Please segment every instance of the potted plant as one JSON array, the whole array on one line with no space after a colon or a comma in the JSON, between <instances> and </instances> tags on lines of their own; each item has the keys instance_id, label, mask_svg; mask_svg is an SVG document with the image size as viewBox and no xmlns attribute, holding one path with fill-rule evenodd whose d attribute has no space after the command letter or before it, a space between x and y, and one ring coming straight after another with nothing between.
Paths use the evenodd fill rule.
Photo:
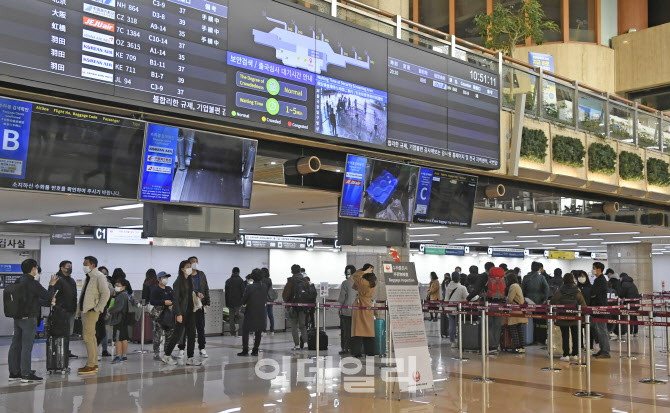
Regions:
<instances>
[{"instance_id":1,"label":"potted plant","mask_svg":"<svg viewBox=\"0 0 670 413\"><path fill-rule=\"evenodd\" d=\"M549 123L525 117L520 148L519 171L519 176L540 180L547 180L551 175L551 157L549 156L549 146L548 142L549 130Z\"/></svg>"},{"instance_id":2,"label":"potted plant","mask_svg":"<svg viewBox=\"0 0 670 413\"><path fill-rule=\"evenodd\" d=\"M556 134L552 135L552 172L551 181L576 186L583 186L587 181L587 174L585 164L586 149L585 149L586 135L582 132L575 131L558 127L552 124L552 130L557 129L561 130L561 134Z\"/></svg>"},{"instance_id":3,"label":"potted plant","mask_svg":"<svg viewBox=\"0 0 670 413\"><path fill-rule=\"evenodd\" d=\"M647 153L648 157L646 164L647 170L647 175L648 191L646 197L648 198L665 201L670 200L670 163L667 161L670 160L670 156L664 154L656 153L651 154L649 150Z\"/></svg>"},{"instance_id":4,"label":"potted plant","mask_svg":"<svg viewBox=\"0 0 670 413\"><path fill-rule=\"evenodd\" d=\"M637 148L634 144L619 142L619 168L620 186L617 193L628 195L641 197L647 194L647 183L645 179L645 167L643 159L645 158L645 150L641 148Z\"/></svg>"},{"instance_id":5,"label":"potted plant","mask_svg":"<svg viewBox=\"0 0 670 413\"><path fill-rule=\"evenodd\" d=\"M618 143L614 141L606 142L603 138L588 134L587 137L587 173L588 181L586 186L589 188L606 191L614 191L618 189L619 185L619 178L617 174L617 153Z\"/></svg>"}]
</instances>

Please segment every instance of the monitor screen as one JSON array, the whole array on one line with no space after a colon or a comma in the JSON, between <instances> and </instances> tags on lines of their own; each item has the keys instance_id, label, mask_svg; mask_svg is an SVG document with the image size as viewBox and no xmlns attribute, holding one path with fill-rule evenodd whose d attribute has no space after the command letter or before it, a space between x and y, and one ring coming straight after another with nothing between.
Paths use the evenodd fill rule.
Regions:
<instances>
[{"instance_id":1,"label":"monitor screen","mask_svg":"<svg viewBox=\"0 0 670 413\"><path fill-rule=\"evenodd\" d=\"M418 185L416 206L413 219L414 223L443 225L448 226L471 227L478 178L474 176L425 168L421 168Z\"/></svg>"},{"instance_id":2,"label":"monitor screen","mask_svg":"<svg viewBox=\"0 0 670 413\"><path fill-rule=\"evenodd\" d=\"M356 218L400 222L410 222L412 217L419 174L419 167L373 159L348 154L340 210L340 217Z\"/></svg>"},{"instance_id":3,"label":"monitor screen","mask_svg":"<svg viewBox=\"0 0 670 413\"><path fill-rule=\"evenodd\" d=\"M2 142L0 149L0 187L35 191L120 198L137 199L137 185L145 123L139 121L66 108L9 99L0 98L0 135Z\"/></svg>"},{"instance_id":4,"label":"monitor screen","mask_svg":"<svg viewBox=\"0 0 670 413\"><path fill-rule=\"evenodd\" d=\"M140 193L140 200L190 205L205 205L235 208L249 208L252 188L257 141L202 131L149 123L147 127Z\"/></svg>"}]
</instances>

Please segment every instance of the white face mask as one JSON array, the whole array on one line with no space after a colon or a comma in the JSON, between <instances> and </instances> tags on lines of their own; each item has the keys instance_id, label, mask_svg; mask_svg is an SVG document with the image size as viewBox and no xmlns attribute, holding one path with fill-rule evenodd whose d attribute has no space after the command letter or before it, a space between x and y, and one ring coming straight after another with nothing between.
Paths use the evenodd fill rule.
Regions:
<instances>
[{"instance_id":1,"label":"white face mask","mask_svg":"<svg viewBox=\"0 0 670 413\"><path fill-rule=\"evenodd\" d=\"M86 266L83 266L83 271L86 275L87 274L91 271L90 267Z\"/></svg>"},{"instance_id":2,"label":"white face mask","mask_svg":"<svg viewBox=\"0 0 670 413\"><path fill-rule=\"evenodd\" d=\"M198 270L199 266L198 268L198 263L196 262L197 263L192 263L191 266L192 270Z\"/></svg>"},{"instance_id":3,"label":"white face mask","mask_svg":"<svg viewBox=\"0 0 670 413\"><path fill-rule=\"evenodd\" d=\"M184 271L186 275L191 275L193 270L191 269L193 268L186 268Z\"/></svg>"},{"instance_id":4,"label":"white face mask","mask_svg":"<svg viewBox=\"0 0 670 413\"><path fill-rule=\"evenodd\" d=\"M36 276L35 274L34 278L36 281L40 281L40 275L41 275L40 273L36 273Z\"/></svg>"},{"instance_id":5,"label":"white face mask","mask_svg":"<svg viewBox=\"0 0 670 413\"><path fill-rule=\"evenodd\" d=\"M248 285L249 284L253 284L253 280L247 280Z\"/></svg>"},{"instance_id":6,"label":"white face mask","mask_svg":"<svg viewBox=\"0 0 670 413\"><path fill-rule=\"evenodd\" d=\"M579 283L584 284L586 282L586 278L584 277L579 277Z\"/></svg>"},{"instance_id":7,"label":"white face mask","mask_svg":"<svg viewBox=\"0 0 670 413\"><path fill-rule=\"evenodd\" d=\"M167 286L169 281L169 278L164 278L159 282L165 286Z\"/></svg>"},{"instance_id":8,"label":"white face mask","mask_svg":"<svg viewBox=\"0 0 670 413\"><path fill-rule=\"evenodd\" d=\"M115 292L119 293L120 292L122 291L122 287L116 286L115 288Z\"/></svg>"}]
</instances>

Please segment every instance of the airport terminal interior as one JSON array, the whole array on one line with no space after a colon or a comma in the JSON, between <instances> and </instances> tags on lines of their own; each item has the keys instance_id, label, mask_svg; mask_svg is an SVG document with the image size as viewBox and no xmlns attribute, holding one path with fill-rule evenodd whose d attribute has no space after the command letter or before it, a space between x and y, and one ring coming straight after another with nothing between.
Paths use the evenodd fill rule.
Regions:
<instances>
[{"instance_id":1,"label":"airport terminal interior","mask_svg":"<svg viewBox=\"0 0 670 413\"><path fill-rule=\"evenodd\" d=\"M0 0L0 301L0 413L73 412L537 412L670 412L670 71L670 3L657 0Z\"/></svg>"}]
</instances>

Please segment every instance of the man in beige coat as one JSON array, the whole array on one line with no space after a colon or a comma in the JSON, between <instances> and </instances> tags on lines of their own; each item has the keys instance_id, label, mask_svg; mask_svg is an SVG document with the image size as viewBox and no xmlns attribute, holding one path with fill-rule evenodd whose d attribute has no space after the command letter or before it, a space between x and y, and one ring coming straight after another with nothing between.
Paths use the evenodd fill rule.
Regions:
<instances>
[{"instance_id":1,"label":"man in beige coat","mask_svg":"<svg viewBox=\"0 0 670 413\"><path fill-rule=\"evenodd\" d=\"M78 370L78 375L88 375L97 374L98 370L97 360L98 354L98 350L95 327L99 317L110 297L110 292L107 286L106 276L97 270L98 261L95 257L86 256L83 265L83 270L86 275L86 280L83 287L77 310L77 314L82 320L83 340L87 348L88 358L86 365Z\"/></svg>"}]
</instances>

